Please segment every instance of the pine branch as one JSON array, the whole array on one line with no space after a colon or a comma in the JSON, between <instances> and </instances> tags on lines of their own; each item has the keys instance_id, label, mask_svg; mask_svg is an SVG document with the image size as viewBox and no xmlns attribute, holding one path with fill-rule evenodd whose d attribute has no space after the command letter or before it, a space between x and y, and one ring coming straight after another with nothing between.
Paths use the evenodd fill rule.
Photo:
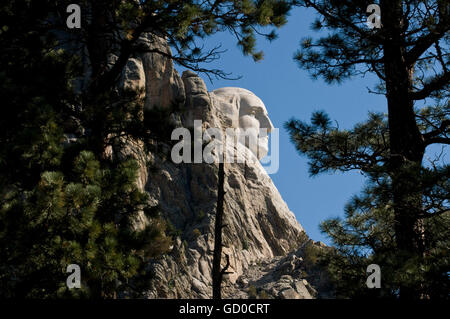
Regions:
<instances>
[{"instance_id":1,"label":"pine branch","mask_svg":"<svg viewBox=\"0 0 450 319\"><path fill-rule=\"evenodd\" d=\"M439 216L444 214L450 212L450 209L445 209L432 213L425 213L421 215L421 218L431 218Z\"/></svg>"},{"instance_id":2,"label":"pine branch","mask_svg":"<svg viewBox=\"0 0 450 319\"><path fill-rule=\"evenodd\" d=\"M411 99L416 100L420 100L424 99L428 97L433 93L442 89L447 85L450 83L450 73L445 73L440 76L438 76L433 79L423 86L422 90L414 92L411 92L410 95Z\"/></svg>"},{"instance_id":3,"label":"pine branch","mask_svg":"<svg viewBox=\"0 0 450 319\"><path fill-rule=\"evenodd\" d=\"M445 133L450 126L450 120L447 119L442 122L439 128L430 132L423 134L425 141L429 140L428 139L436 137L443 133Z\"/></svg>"},{"instance_id":4,"label":"pine branch","mask_svg":"<svg viewBox=\"0 0 450 319\"><path fill-rule=\"evenodd\" d=\"M448 10L446 13L441 13L442 15L439 22L434 29L427 34L423 36L416 41L415 42L415 46L411 49L409 51L406 56L406 65L410 66L414 65L417 60L423 54L437 41L443 37L450 29Z\"/></svg>"},{"instance_id":5,"label":"pine branch","mask_svg":"<svg viewBox=\"0 0 450 319\"><path fill-rule=\"evenodd\" d=\"M332 21L339 23L352 30L356 32L363 38L369 39L381 45L384 41L383 37L377 34L370 32L368 32L356 26L356 24L349 20L342 18L338 15L334 15L327 10L320 4L315 1L306 0L302 2L304 2L307 7L311 7L313 8L322 15Z\"/></svg>"},{"instance_id":6,"label":"pine branch","mask_svg":"<svg viewBox=\"0 0 450 319\"><path fill-rule=\"evenodd\" d=\"M450 145L450 138L440 137L434 137L436 138L427 139L429 140L425 142L425 146L427 146L433 144L443 144Z\"/></svg>"}]
</instances>

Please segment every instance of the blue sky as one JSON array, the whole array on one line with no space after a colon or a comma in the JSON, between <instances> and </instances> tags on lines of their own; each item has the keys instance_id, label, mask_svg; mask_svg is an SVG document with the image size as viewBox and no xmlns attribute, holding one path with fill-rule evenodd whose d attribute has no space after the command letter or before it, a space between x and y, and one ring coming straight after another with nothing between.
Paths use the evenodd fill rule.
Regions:
<instances>
[{"instance_id":1,"label":"blue sky","mask_svg":"<svg viewBox=\"0 0 450 319\"><path fill-rule=\"evenodd\" d=\"M336 120L342 128L351 128L354 124L366 120L368 111L387 111L385 97L368 93L367 87L373 88L376 83L376 78L372 76L354 78L340 85L328 85L322 80L313 81L307 72L298 68L293 59L293 54L298 49L301 38L318 35L309 29L314 16L314 11L299 8L292 12L287 25L278 30L279 38L271 43L262 38L258 39L258 48L264 51L264 60L256 63L249 57L244 56L236 45L236 41L231 35L224 33L215 35L207 39L205 45L210 48L220 43L228 51L222 55L220 59L206 66L212 68L219 68L243 77L238 80L216 80L212 83L203 75L209 91L226 86L234 86L249 89L262 99L266 106L274 126L280 129L280 170L271 176L281 195L311 238L331 244L329 240L318 230L320 222L330 217L343 216L343 207L352 195L358 193L364 182L363 176L357 172L341 174L327 174L311 178L308 173L307 159L297 153L282 125L292 117L308 121L314 110L326 110L332 120Z\"/></svg>"}]
</instances>

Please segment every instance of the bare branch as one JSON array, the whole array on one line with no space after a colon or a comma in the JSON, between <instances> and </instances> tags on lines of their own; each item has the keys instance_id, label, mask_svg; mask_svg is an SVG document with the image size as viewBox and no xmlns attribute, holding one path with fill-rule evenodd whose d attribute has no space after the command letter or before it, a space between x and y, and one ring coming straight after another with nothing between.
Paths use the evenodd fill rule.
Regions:
<instances>
[{"instance_id":1,"label":"bare branch","mask_svg":"<svg viewBox=\"0 0 450 319\"><path fill-rule=\"evenodd\" d=\"M229 272L227 271L230 266L229 254L225 254L226 260L226 264L222 270L221 269L221 273L222 275L227 274L231 274L234 272Z\"/></svg>"}]
</instances>

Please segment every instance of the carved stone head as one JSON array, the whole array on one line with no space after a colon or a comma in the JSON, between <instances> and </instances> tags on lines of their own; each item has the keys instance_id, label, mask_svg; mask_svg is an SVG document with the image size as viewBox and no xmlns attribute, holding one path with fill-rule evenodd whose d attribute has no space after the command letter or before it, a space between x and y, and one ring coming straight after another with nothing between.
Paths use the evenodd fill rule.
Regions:
<instances>
[{"instance_id":1,"label":"carved stone head","mask_svg":"<svg viewBox=\"0 0 450 319\"><path fill-rule=\"evenodd\" d=\"M215 106L217 110L222 116L222 121L225 127L239 128L242 132L239 141L246 146L260 159L268 153L268 134L272 131L273 127L264 104L253 92L242 88L232 87L224 87L210 92L215 98ZM257 143L251 143L252 140L257 141Z\"/></svg>"}]
</instances>

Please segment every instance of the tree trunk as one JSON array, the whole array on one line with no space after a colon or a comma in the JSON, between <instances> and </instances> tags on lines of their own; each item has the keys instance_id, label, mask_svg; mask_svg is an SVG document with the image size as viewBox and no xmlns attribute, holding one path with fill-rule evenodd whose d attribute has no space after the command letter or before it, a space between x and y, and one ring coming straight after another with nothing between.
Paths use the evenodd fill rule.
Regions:
<instances>
[{"instance_id":1,"label":"tree trunk","mask_svg":"<svg viewBox=\"0 0 450 319\"><path fill-rule=\"evenodd\" d=\"M384 60L386 83L390 144L390 175L392 179L392 187L395 219L395 230L396 242L399 253L400 260L405 261L414 258L420 261L424 252L424 242L422 222L419 214L422 203L422 194L419 181L420 171L425 148L422 137L416 122L413 101L409 95L412 89L413 71L413 66L406 64L406 49L403 43L402 30L404 23L402 1L385 0L381 2L383 24L384 32L386 37L384 45ZM400 298L421 298L421 290L412 287L400 286Z\"/></svg>"},{"instance_id":2,"label":"tree trunk","mask_svg":"<svg viewBox=\"0 0 450 319\"><path fill-rule=\"evenodd\" d=\"M95 80L107 69L108 54L111 53L112 43L112 32L110 24L108 20L110 18L110 14L108 11L108 4L103 1L98 1L98 0L91 3L90 11L91 17L87 31L86 43L90 61L92 78Z\"/></svg>"},{"instance_id":3,"label":"tree trunk","mask_svg":"<svg viewBox=\"0 0 450 319\"><path fill-rule=\"evenodd\" d=\"M221 285L223 276L223 272L221 268L222 244L223 213L224 199L224 179L225 175L223 162L219 162L218 181L218 190L217 207L215 223L215 238L213 260L212 274L213 294L213 299L221 299Z\"/></svg>"},{"instance_id":4,"label":"tree trunk","mask_svg":"<svg viewBox=\"0 0 450 319\"><path fill-rule=\"evenodd\" d=\"M112 86L107 89L97 90L99 80L106 70L108 62L108 56L111 52L112 47L111 36L112 29L108 28L109 22L109 17L108 6L104 0L92 2L90 7L87 9L90 16L89 24L86 30L86 45L89 59L91 75L89 89L85 93L84 91L86 104L92 108L89 113L90 115L85 126L90 129L90 133L89 144L91 149L103 159L105 158L106 130L105 124L106 122L106 114L103 103L98 98L104 98L113 87Z\"/></svg>"}]
</instances>

